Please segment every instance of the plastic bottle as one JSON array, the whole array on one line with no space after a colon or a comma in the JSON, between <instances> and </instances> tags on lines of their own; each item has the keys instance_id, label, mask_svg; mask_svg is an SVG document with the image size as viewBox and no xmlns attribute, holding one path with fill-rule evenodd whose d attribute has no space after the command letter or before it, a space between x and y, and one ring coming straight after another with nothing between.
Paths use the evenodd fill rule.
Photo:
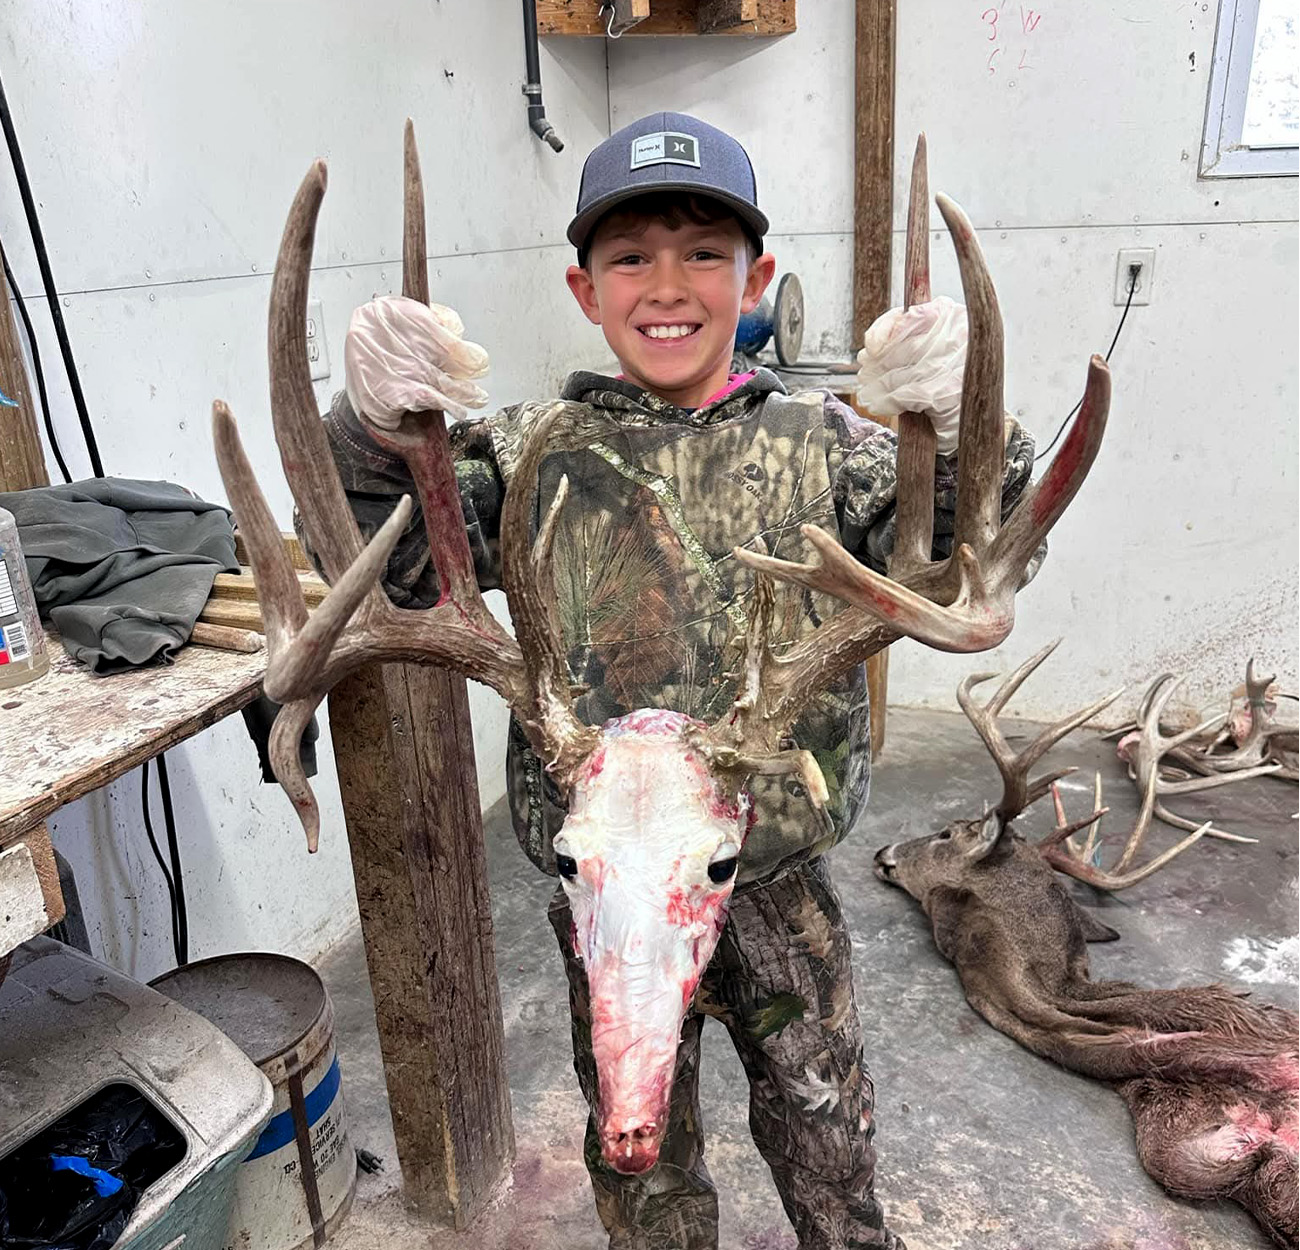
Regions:
<instances>
[{"instance_id":1,"label":"plastic bottle","mask_svg":"<svg viewBox=\"0 0 1300 1250\"><path fill-rule=\"evenodd\" d=\"M49 658L45 639L20 545L16 520L10 512L0 508L0 688L12 687L38 678L49 670Z\"/></svg>"}]
</instances>

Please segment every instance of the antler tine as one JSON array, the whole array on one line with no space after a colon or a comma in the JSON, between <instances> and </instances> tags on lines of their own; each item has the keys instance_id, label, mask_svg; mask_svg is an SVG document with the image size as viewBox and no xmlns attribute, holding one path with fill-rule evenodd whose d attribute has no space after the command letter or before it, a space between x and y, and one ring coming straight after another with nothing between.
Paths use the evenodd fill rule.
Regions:
<instances>
[{"instance_id":1,"label":"antler tine","mask_svg":"<svg viewBox=\"0 0 1300 1250\"><path fill-rule=\"evenodd\" d=\"M1163 676L1148 689L1139 711L1138 736L1135 748L1127 757L1135 781L1144 794L1150 789L1153 813L1163 821L1184 829L1197 830L1200 826L1168 811L1159 801L1160 792L1179 793L1176 787L1192 783L1163 782L1160 776L1160 762L1165 755L1225 718L1226 714L1213 717L1194 728L1167 737L1161 733L1161 720L1166 707L1185 679L1182 675L1171 679ZM1256 839L1230 833L1207 824L1202 831L1206 835L1224 840L1253 844ZM1246 772L1199 779L1214 784L1224 784L1243 778ZM1116 868L1123 868L1133 856L1127 855ZM1256 770L1245 770L1251 775L1259 775ZM1190 786L1194 789L1209 788L1204 786ZM1272 768L1266 766L1262 771L1271 772Z\"/></svg>"},{"instance_id":2,"label":"antler tine","mask_svg":"<svg viewBox=\"0 0 1300 1250\"><path fill-rule=\"evenodd\" d=\"M265 632L271 657L281 654L307 620L307 611L300 584L285 548L278 528L243 447L233 415L223 400L213 402L213 432L215 451L222 479L247 547L258 591Z\"/></svg>"},{"instance_id":3,"label":"antler tine","mask_svg":"<svg viewBox=\"0 0 1300 1250\"><path fill-rule=\"evenodd\" d=\"M327 181L325 162L317 159L304 178L290 208L279 251L271 290L268 341L272 417L284 472L299 509L303 528L328 581L336 583L363 548L361 536L338 476L312 388L304 327L316 222Z\"/></svg>"},{"instance_id":4,"label":"antler tine","mask_svg":"<svg viewBox=\"0 0 1300 1250\"><path fill-rule=\"evenodd\" d=\"M1101 355L1093 355L1090 360L1084 396L1077 417L1043 477L1031 487L997 536L988 563L988 578L1004 588L1009 578L1019 580L1023 575L1024 567L1078 492L1100 449L1108 419L1111 387L1110 369Z\"/></svg>"},{"instance_id":5,"label":"antler tine","mask_svg":"<svg viewBox=\"0 0 1300 1250\"><path fill-rule=\"evenodd\" d=\"M1095 830L1100 818L1109 809L1100 807L1100 776L1098 772L1095 790L1094 813L1081 821L1067 823L1058 788L1052 787L1059 826L1038 843L1038 847L1046 862L1055 869L1099 889L1117 891L1137 883L1156 872L1210 831L1210 822L1195 828L1192 834L1139 868L1131 871L1124 871L1135 857L1149 827L1154 805L1154 784L1148 784L1141 810L1121 856L1112 870L1102 870L1091 862ZM1085 847L1076 853L1070 834L1086 826L1092 826Z\"/></svg>"},{"instance_id":6,"label":"antler tine","mask_svg":"<svg viewBox=\"0 0 1300 1250\"><path fill-rule=\"evenodd\" d=\"M412 118L407 117L404 129L404 182L403 295L427 305L430 301L427 259L425 202L418 150Z\"/></svg>"},{"instance_id":7,"label":"antler tine","mask_svg":"<svg viewBox=\"0 0 1300 1250\"><path fill-rule=\"evenodd\" d=\"M922 568L931 561L933 540L933 494L935 470L936 437L932 422L922 414L905 412L899 416L898 433L895 544L890 564L891 575L899 576ZM925 134L919 134L913 160L907 226L904 271L904 308L931 300L930 276L927 148Z\"/></svg>"},{"instance_id":8,"label":"antler tine","mask_svg":"<svg viewBox=\"0 0 1300 1250\"><path fill-rule=\"evenodd\" d=\"M305 831L309 854L318 851L320 822L319 809L301 761L301 744L303 735L324 694L313 694L282 706L275 719L268 741L268 756L275 776L293 804Z\"/></svg>"},{"instance_id":9,"label":"antler tine","mask_svg":"<svg viewBox=\"0 0 1300 1250\"><path fill-rule=\"evenodd\" d=\"M992 755L1004 782L1004 791L996 810L1006 823L1048 792L1055 782L1076 770L1069 768L1029 781L1029 771L1052 746L1091 719L1120 696L1122 688L1046 727L1019 752L1013 751L998 728L997 717L1028 676L1038 668L1060 643L1058 638L1019 666L1003 683L988 702L981 706L974 701L973 688L996 675L992 673L975 674L963 680L957 691L958 702Z\"/></svg>"},{"instance_id":10,"label":"antler tine","mask_svg":"<svg viewBox=\"0 0 1300 1250\"><path fill-rule=\"evenodd\" d=\"M954 545L968 544L982 557L997 534L1000 519L1004 437L1004 345L1003 326L996 294L971 221L960 207L942 193L935 198L953 241L961 275L968 322L968 346L961 401L961 461L954 527Z\"/></svg>"}]
</instances>

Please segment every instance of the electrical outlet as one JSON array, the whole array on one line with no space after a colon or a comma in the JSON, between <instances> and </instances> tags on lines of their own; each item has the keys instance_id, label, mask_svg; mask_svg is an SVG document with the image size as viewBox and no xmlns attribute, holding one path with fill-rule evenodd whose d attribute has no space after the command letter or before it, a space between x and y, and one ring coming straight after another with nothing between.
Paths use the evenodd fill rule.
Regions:
<instances>
[{"instance_id":1,"label":"electrical outlet","mask_svg":"<svg viewBox=\"0 0 1300 1250\"><path fill-rule=\"evenodd\" d=\"M1119 249L1117 259L1114 294L1114 304L1123 307L1128 303L1130 276L1130 265L1140 266L1132 300L1132 305L1146 305L1150 304L1154 275L1155 250L1148 248Z\"/></svg>"},{"instance_id":2,"label":"electrical outlet","mask_svg":"<svg viewBox=\"0 0 1300 1250\"><path fill-rule=\"evenodd\" d=\"M306 326L307 351L310 368L310 376L313 381L329 378L331 371L325 334L321 302L317 299L310 299L307 305Z\"/></svg>"}]
</instances>

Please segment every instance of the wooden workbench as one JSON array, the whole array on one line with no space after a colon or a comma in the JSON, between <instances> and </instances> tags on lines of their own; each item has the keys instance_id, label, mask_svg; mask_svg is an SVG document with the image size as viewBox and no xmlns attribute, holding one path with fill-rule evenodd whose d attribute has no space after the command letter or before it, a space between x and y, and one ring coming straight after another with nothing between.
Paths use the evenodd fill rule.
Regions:
<instances>
[{"instance_id":1,"label":"wooden workbench","mask_svg":"<svg viewBox=\"0 0 1300 1250\"><path fill-rule=\"evenodd\" d=\"M246 654L191 645L180 649L175 662L98 678L69 657L56 637L47 635L51 657L50 672L34 682L0 692L0 847L8 845L63 805L103 786L251 702L259 692L266 661L265 653Z\"/></svg>"},{"instance_id":2,"label":"wooden workbench","mask_svg":"<svg viewBox=\"0 0 1300 1250\"><path fill-rule=\"evenodd\" d=\"M65 913L45 818L66 804L110 782L252 701L260 689L266 654L245 654L190 645L180 650L176 662L98 678L71 659L55 636L47 635L51 661L48 673L31 683L0 691L0 876L0 980L13 947L59 922Z\"/></svg>"}]
</instances>

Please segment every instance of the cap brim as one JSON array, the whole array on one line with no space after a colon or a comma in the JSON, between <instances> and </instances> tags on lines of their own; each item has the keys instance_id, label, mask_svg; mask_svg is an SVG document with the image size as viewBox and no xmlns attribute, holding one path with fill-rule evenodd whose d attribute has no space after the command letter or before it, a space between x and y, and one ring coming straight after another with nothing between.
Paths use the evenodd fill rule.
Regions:
<instances>
[{"instance_id":1,"label":"cap brim","mask_svg":"<svg viewBox=\"0 0 1300 1250\"><path fill-rule=\"evenodd\" d=\"M753 204L723 191L701 186L698 182L678 181L667 181L622 188L595 201L571 220L565 235L573 246L580 251L586 245L592 230L601 217L620 204L664 192L681 192L717 201L726 205L761 238L768 232L769 222L765 215Z\"/></svg>"}]
</instances>

